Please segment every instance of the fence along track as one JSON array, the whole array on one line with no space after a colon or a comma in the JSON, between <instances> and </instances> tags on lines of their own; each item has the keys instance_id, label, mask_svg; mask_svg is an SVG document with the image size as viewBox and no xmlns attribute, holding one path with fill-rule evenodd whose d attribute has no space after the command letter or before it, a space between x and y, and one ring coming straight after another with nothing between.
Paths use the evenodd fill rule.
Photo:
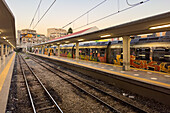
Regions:
<instances>
[{"instance_id":1,"label":"fence along track","mask_svg":"<svg viewBox=\"0 0 170 113\"><path fill-rule=\"evenodd\" d=\"M40 80L30 67L21 55L19 55L19 61L21 70L24 77L25 82L29 96L31 102L32 108L34 113L40 112L41 113L44 111L52 109L52 110L57 112L58 113L63 113L63 112L57 103L53 98L51 95ZM39 98L33 98L33 92L31 92L31 84L29 87L29 82L35 82L36 80L38 84L39 83L41 87L44 91L45 95L44 93L45 97ZM27 66L36 79L35 81L35 79L32 81L28 81L27 77L26 76L25 72L21 64L21 58L23 61ZM42 107L44 108L37 109L36 104L40 106L41 104L45 105L43 104L49 104L49 102L51 103L52 101L53 105ZM37 103L35 100L45 98L43 99L47 99L48 96L48 100L46 100L42 102L42 101ZM34 90L35 92L35 89Z\"/></svg>"}]
</instances>

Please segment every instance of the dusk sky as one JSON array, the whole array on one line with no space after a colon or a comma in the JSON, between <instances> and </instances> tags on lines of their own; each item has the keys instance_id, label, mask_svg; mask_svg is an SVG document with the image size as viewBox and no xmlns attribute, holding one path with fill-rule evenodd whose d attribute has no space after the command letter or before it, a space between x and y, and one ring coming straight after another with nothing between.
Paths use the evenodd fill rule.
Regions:
<instances>
[{"instance_id":1,"label":"dusk sky","mask_svg":"<svg viewBox=\"0 0 170 113\"><path fill-rule=\"evenodd\" d=\"M39 33L47 35L47 28L60 28L67 24L96 5L103 1L104 0L56 0L55 4L52 7L47 14L38 25L35 29ZM112 16L80 29L79 29L73 31L78 31L89 27L96 26L100 29L106 28L112 26L117 25L136 20L154 15L163 13L168 12L170 11L170 0L150 0L150 1L118 14ZM30 27L29 26L33 17L40 0L6 0L7 3L14 15L16 20L16 30L26 29ZM118 7L117 2L118 0L107 0L107 1L88 14L88 21L89 23L110 14L118 11ZM33 26L37 21L38 19L38 14L41 17L54 0L43 0L41 5L40 10L36 17ZM87 14L80 19L73 24L72 24L65 28L67 30L70 26L74 29L86 24L87 24ZM126 0L119 0L120 3L120 10L129 7L126 3ZM128 0L130 4L134 4L139 2L143 0Z\"/></svg>"}]
</instances>

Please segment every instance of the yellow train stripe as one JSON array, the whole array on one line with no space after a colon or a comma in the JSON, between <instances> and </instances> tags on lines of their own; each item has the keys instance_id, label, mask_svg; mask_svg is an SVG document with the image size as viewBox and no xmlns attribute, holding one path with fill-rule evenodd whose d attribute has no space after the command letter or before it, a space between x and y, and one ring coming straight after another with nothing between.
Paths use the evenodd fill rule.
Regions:
<instances>
[{"instance_id":1,"label":"yellow train stripe","mask_svg":"<svg viewBox=\"0 0 170 113\"><path fill-rule=\"evenodd\" d=\"M12 57L4 69L0 75L0 92L2 88L7 75L11 66L13 60L15 56L15 52Z\"/></svg>"}]
</instances>

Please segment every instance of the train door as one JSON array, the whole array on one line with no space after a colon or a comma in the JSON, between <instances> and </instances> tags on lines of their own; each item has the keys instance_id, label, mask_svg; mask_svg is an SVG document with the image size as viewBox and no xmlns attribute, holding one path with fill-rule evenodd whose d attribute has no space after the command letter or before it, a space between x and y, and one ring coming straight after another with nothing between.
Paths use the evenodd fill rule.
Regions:
<instances>
[{"instance_id":1,"label":"train door","mask_svg":"<svg viewBox=\"0 0 170 113\"><path fill-rule=\"evenodd\" d=\"M73 45L71 52L71 58L74 58L75 52L75 48L74 50L75 45Z\"/></svg>"},{"instance_id":2,"label":"train door","mask_svg":"<svg viewBox=\"0 0 170 113\"><path fill-rule=\"evenodd\" d=\"M109 63L110 62L111 50L111 42L109 42L106 49L106 63Z\"/></svg>"},{"instance_id":3,"label":"train door","mask_svg":"<svg viewBox=\"0 0 170 113\"><path fill-rule=\"evenodd\" d=\"M123 56L123 52L122 48L115 48L111 49L111 53L110 57L111 55L110 59L110 63L116 64L117 65L121 65L122 63Z\"/></svg>"},{"instance_id":4,"label":"train door","mask_svg":"<svg viewBox=\"0 0 170 113\"><path fill-rule=\"evenodd\" d=\"M106 62L106 55L105 57L106 49L105 48L101 48L100 50L99 48L98 57L99 61L102 62Z\"/></svg>"}]
</instances>

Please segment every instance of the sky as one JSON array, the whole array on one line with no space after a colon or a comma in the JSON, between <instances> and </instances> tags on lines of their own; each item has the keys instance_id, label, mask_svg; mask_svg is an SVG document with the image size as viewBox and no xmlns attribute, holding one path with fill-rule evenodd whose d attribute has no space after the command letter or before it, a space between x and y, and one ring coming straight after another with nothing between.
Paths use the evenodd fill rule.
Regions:
<instances>
[{"instance_id":1,"label":"sky","mask_svg":"<svg viewBox=\"0 0 170 113\"><path fill-rule=\"evenodd\" d=\"M117 12L119 10L117 9L122 10L130 6L127 5L126 0L107 0L104 3L84 16L68 26L64 29L68 30L69 27L72 27L74 32L91 27L96 26L100 29L102 29L113 26L133 21L151 16L167 12L169 12L170 10L169 3L170 5L170 0L150 0L147 2L120 13L114 15L109 17L102 20L86 26L82 28L78 28L82 26L99 19L110 14ZM38 33L47 35L47 29L50 28L61 28L75 19L86 12L93 7L105 0L56 0L55 4L52 7L46 15L40 22L35 29ZM13 13L15 17L16 25L16 30L27 29L28 29L35 12L40 0L6 0L7 3L9 7ZM34 27L38 20L45 12L54 0L42 0L42 3L38 12L35 18L35 20L32 26L31 25L31 29ZM142 1L143 0L128 0L130 4L135 4ZM118 4L119 2L119 6L118 8Z\"/></svg>"}]
</instances>

